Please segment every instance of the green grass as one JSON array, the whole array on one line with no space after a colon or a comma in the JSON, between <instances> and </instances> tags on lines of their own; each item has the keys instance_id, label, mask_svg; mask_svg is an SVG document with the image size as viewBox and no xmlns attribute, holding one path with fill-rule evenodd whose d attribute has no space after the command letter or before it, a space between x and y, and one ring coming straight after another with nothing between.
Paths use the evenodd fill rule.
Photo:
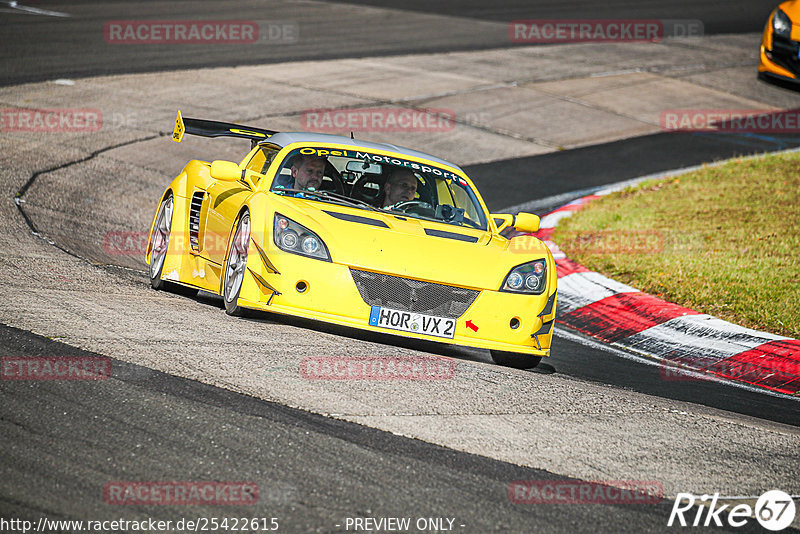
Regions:
<instances>
[{"instance_id":1,"label":"green grass","mask_svg":"<svg viewBox=\"0 0 800 534\"><path fill-rule=\"evenodd\" d=\"M570 218L562 219L554 234L554 240L569 258L605 275L672 302L745 326L793 337L800 337L800 157L797 153L743 160L734 160L722 166L705 168L676 178L645 182L635 187L594 200Z\"/></svg>"}]
</instances>

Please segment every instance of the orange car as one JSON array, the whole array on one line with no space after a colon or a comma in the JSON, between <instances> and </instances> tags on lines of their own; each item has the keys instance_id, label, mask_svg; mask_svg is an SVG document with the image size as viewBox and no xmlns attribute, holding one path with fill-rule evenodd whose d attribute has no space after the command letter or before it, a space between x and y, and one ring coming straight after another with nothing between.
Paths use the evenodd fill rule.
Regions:
<instances>
[{"instance_id":1,"label":"orange car","mask_svg":"<svg viewBox=\"0 0 800 534\"><path fill-rule=\"evenodd\" d=\"M800 81L800 0L789 0L780 4L769 16L763 34L760 52L760 60L758 68L760 77L770 77L792 81Z\"/></svg>"}]
</instances>

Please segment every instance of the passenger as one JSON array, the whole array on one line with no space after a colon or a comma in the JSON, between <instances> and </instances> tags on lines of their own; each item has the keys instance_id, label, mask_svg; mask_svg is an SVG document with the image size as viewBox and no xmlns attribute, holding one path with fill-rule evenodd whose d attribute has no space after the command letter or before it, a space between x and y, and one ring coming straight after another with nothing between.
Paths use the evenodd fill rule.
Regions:
<instances>
[{"instance_id":1,"label":"passenger","mask_svg":"<svg viewBox=\"0 0 800 534\"><path fill-rule=\"evenodd\" d=\"M291 169L291 174L294 181L293 189L308 190L313 190L319 188L322 183L327 161L325 157L319 156L298 154L292 158Z\"/></svg>"},{"instance_id":2,"label":"passenger","mask_svg":"<svg viewBox=\"0 0 800 534\"><path fill-rule=\"evenodd\" d=\"M416 194L418 184L417 179L413 172L407 169L401 168L392 168L389 173L384 189L384 197L382 208L388 208L400 202L413 200Z\"/></svg>"}]
</instances>

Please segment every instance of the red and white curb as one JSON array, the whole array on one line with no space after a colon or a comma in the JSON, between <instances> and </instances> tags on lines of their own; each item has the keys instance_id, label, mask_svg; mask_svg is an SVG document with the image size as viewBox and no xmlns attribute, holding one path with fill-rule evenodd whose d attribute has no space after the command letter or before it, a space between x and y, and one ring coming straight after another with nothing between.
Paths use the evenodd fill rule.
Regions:
<instances>
[{"instance_id":1,"label":"red and white curb","mask_svg":"<svg viewBox=\"0 0 800 534\"><path fill-rule=\"evenodd\" d=\"M666 379L681 380L681 369L688 371L684 376L696 376L700 373L760 387L783 394L800 395L800 340L793 339L750 329L668 302L606 277L568 259L551 239L553 231L560 220L571 215L597 197L619 189L612 187L575 200L541 217L540 230L534 234L545 242L553 253L557 268L558 286L557 322L609 345L653 359L662 364L662 376Z\"/></svg>"}]
</instances>

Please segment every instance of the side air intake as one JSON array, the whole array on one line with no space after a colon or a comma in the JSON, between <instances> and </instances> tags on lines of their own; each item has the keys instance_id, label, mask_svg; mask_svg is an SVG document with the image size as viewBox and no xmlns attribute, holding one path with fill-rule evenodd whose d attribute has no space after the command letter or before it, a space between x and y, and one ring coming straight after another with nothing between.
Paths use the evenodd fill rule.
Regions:
<instances>
[{"instance_id":1,"label":"side air intake","mask_svg":"<svg viewBox=\"0 0 800 534\"><path fill-rule=\"evenodd\" d=\"M189 216L189 229L190 245L193 250L198 251L199 249L199 225L202 206L205 193L200 191L193 194L191 201Z\"/></svg>"}]
</instances>

